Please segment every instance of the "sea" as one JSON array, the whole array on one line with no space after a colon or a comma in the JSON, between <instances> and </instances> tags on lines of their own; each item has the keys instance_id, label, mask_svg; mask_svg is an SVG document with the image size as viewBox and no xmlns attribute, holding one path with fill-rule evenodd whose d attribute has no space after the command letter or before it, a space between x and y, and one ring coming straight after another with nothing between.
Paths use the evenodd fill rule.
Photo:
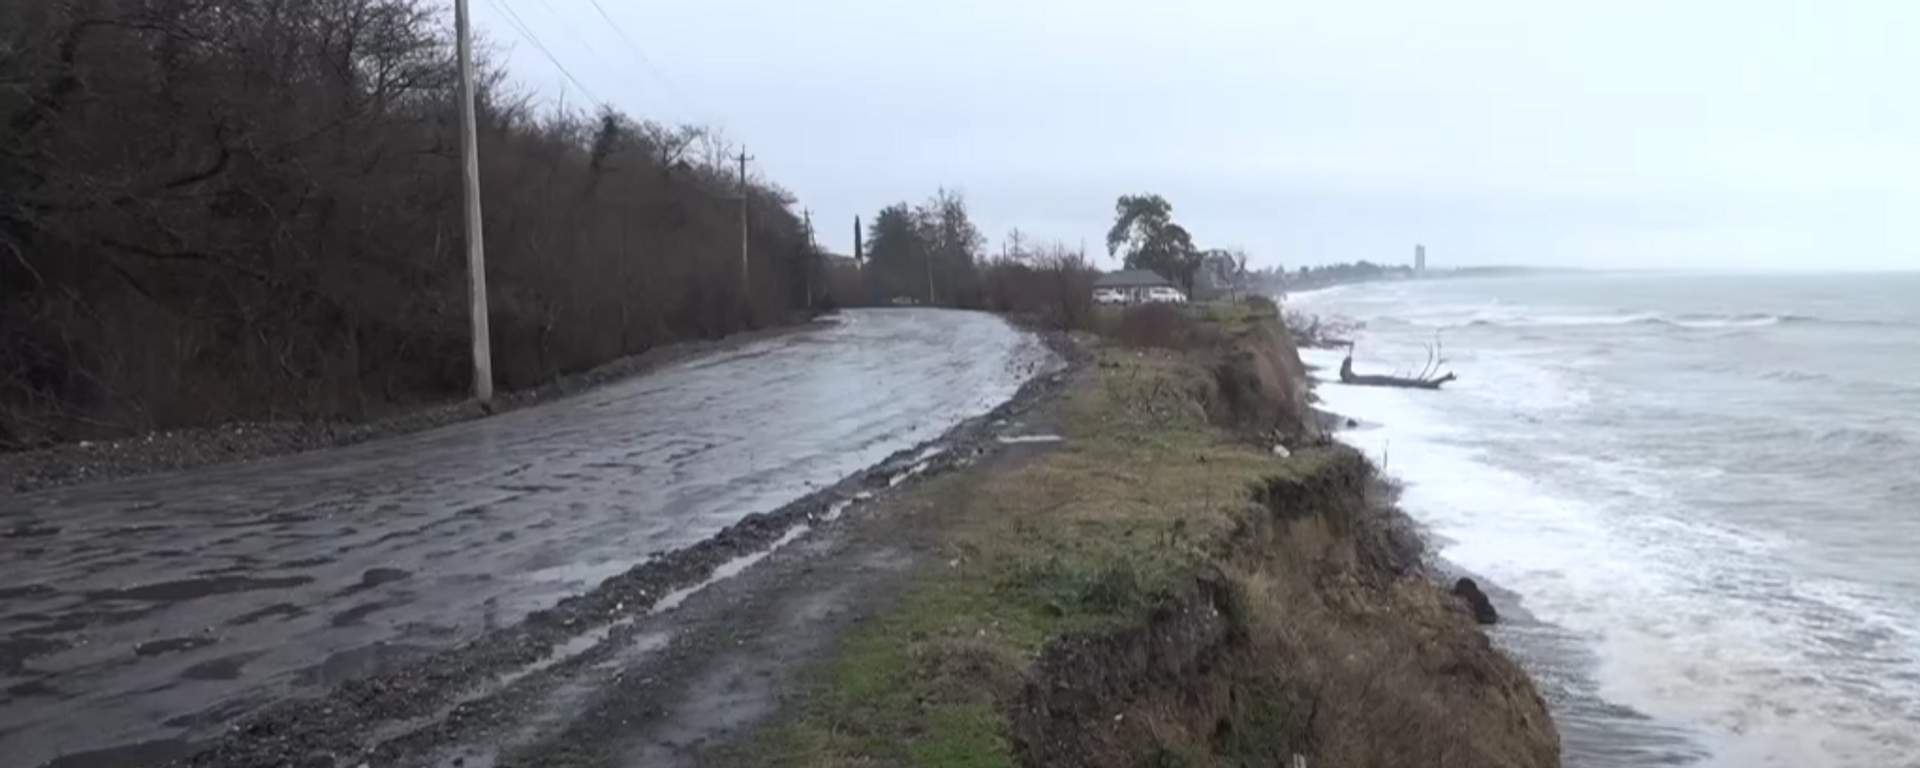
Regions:
<instances>
[{"instance_id":1,"label":"sea","mask_svg":"<svg viewBox=\"0 0 1920 768\"><path fill-rule=\"evenodd\" d=\"M1437 392L1320 384L1322 406L1356 422L1341 438L1369 454L1404 485L1401 505L1425 527L1443 566L1480 579L1504 614L1494 639L1532 671L1557 719L1569 767L1692 765L1734 768L1904 768L1920 766L1920 274L1543 273L1497 277L1433 278L1346 286L1285 297L1286 309L1354 323L1354 366L1359 373L1451 371L1459 378ZM1322 378L1336 378L1343 351L1306 350Z\"/></svg>"}]
</instances>

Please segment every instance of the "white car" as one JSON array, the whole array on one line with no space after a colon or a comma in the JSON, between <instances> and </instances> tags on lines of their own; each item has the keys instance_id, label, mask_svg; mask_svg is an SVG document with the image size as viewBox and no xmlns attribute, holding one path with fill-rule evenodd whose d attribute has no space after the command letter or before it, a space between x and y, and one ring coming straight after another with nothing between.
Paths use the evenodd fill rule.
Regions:
<instances>
[{"instance_id":1,"label":"white car","mask_svg":"<svg viewBox=\"0 0 1920 768\"><path fill-rule=\"evenodd\" d=\"M1187 303L1187 297L1176 288L1155 286L1147 289L1145 301L1159 303Z\"/></svg>"},{"instance_id":2,"label":"white car","mask_svg":"<svg viewBox=\"0 0 1920 768\"><path fill-rule=\"evenodd\" d=\"M1093 290L1092 298L1095 303L1105 305L1126 303L1127 299L1125 295L1119 290L1107 288L1102 288Z\"/></svg>"}]
</instances>

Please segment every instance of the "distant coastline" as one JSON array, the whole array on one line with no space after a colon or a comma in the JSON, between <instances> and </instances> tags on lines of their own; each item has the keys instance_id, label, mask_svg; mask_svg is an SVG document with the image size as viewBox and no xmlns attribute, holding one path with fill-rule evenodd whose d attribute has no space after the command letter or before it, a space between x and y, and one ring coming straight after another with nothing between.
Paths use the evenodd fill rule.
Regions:
<instances>
[{"instance_id":1,"label":"distant coastline","mask_svg":"<svg viewBox=\"0 0 1920 768\"><path fill-rule=\"evenodd\" d=\"M1397 281L1585 274L1590 271L1582 269L1502 265L1431 268L1420 272L1407 265L1380 265L1363 261L1355 263L1305 267L1297 271L1280 273L1261 286L1269 293L1286 294L1320 290L1347 285Z\"/></svg>"}]
</instances>

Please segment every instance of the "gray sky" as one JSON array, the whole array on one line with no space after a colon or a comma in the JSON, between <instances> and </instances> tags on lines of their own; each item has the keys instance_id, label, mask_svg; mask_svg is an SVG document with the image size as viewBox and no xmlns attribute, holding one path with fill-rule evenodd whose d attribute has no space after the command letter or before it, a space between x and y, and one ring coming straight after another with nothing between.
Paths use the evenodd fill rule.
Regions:
<instances>
[{"instance_id":1,"label":"gray sky","mask_svg":"<svg viewBox=\"0 0 1920 768\"><path fill-rule=\"evenodd\" d=\"M1118 194L1160 192L1202 247L1246 247L1262 265L1407 260L1420 241L1436 265L1510 263L1563 266L1920 269L1920 1L1906 0L1618 0L1574 2L1531 0L1157 0L829 0L600 0L612 24L587 0L474 0L476 26L509 56L514 79L545 94L588 102L498 10L508 6L594 96L641 117L719 126L756 156L759 170L795 191L832 249L851 251L852 221L896 200L920 201L942 184L966 192L976 220L995 242L1010 228L1099 250Z\"/></svg>"}]
</instances>

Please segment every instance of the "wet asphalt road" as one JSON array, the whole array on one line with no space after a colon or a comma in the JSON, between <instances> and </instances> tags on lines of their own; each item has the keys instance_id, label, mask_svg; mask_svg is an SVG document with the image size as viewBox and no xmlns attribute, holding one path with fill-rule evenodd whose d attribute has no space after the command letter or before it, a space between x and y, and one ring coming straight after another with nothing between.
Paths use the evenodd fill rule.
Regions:
<instances>
[{"instance_id":1,"label":"wet asphalt road","mask_svg":"<svg viewBox=\"0 0 1920 768\"><path fill-rule=\"evenodd\" d=\"M922 310L850 312L834 327L760 342L549 405L384 442L245 465L0 499L0 768L31 768L66 755L63 765L105 764L101 750L140 742L205 739L245 712L288 695L313 695L335 683L508 624L656 555L698 542L748 514L766 511L926 440L1010 397L1048 354L1040 342L987 315Z\"/></svg>"}]
</instances>

